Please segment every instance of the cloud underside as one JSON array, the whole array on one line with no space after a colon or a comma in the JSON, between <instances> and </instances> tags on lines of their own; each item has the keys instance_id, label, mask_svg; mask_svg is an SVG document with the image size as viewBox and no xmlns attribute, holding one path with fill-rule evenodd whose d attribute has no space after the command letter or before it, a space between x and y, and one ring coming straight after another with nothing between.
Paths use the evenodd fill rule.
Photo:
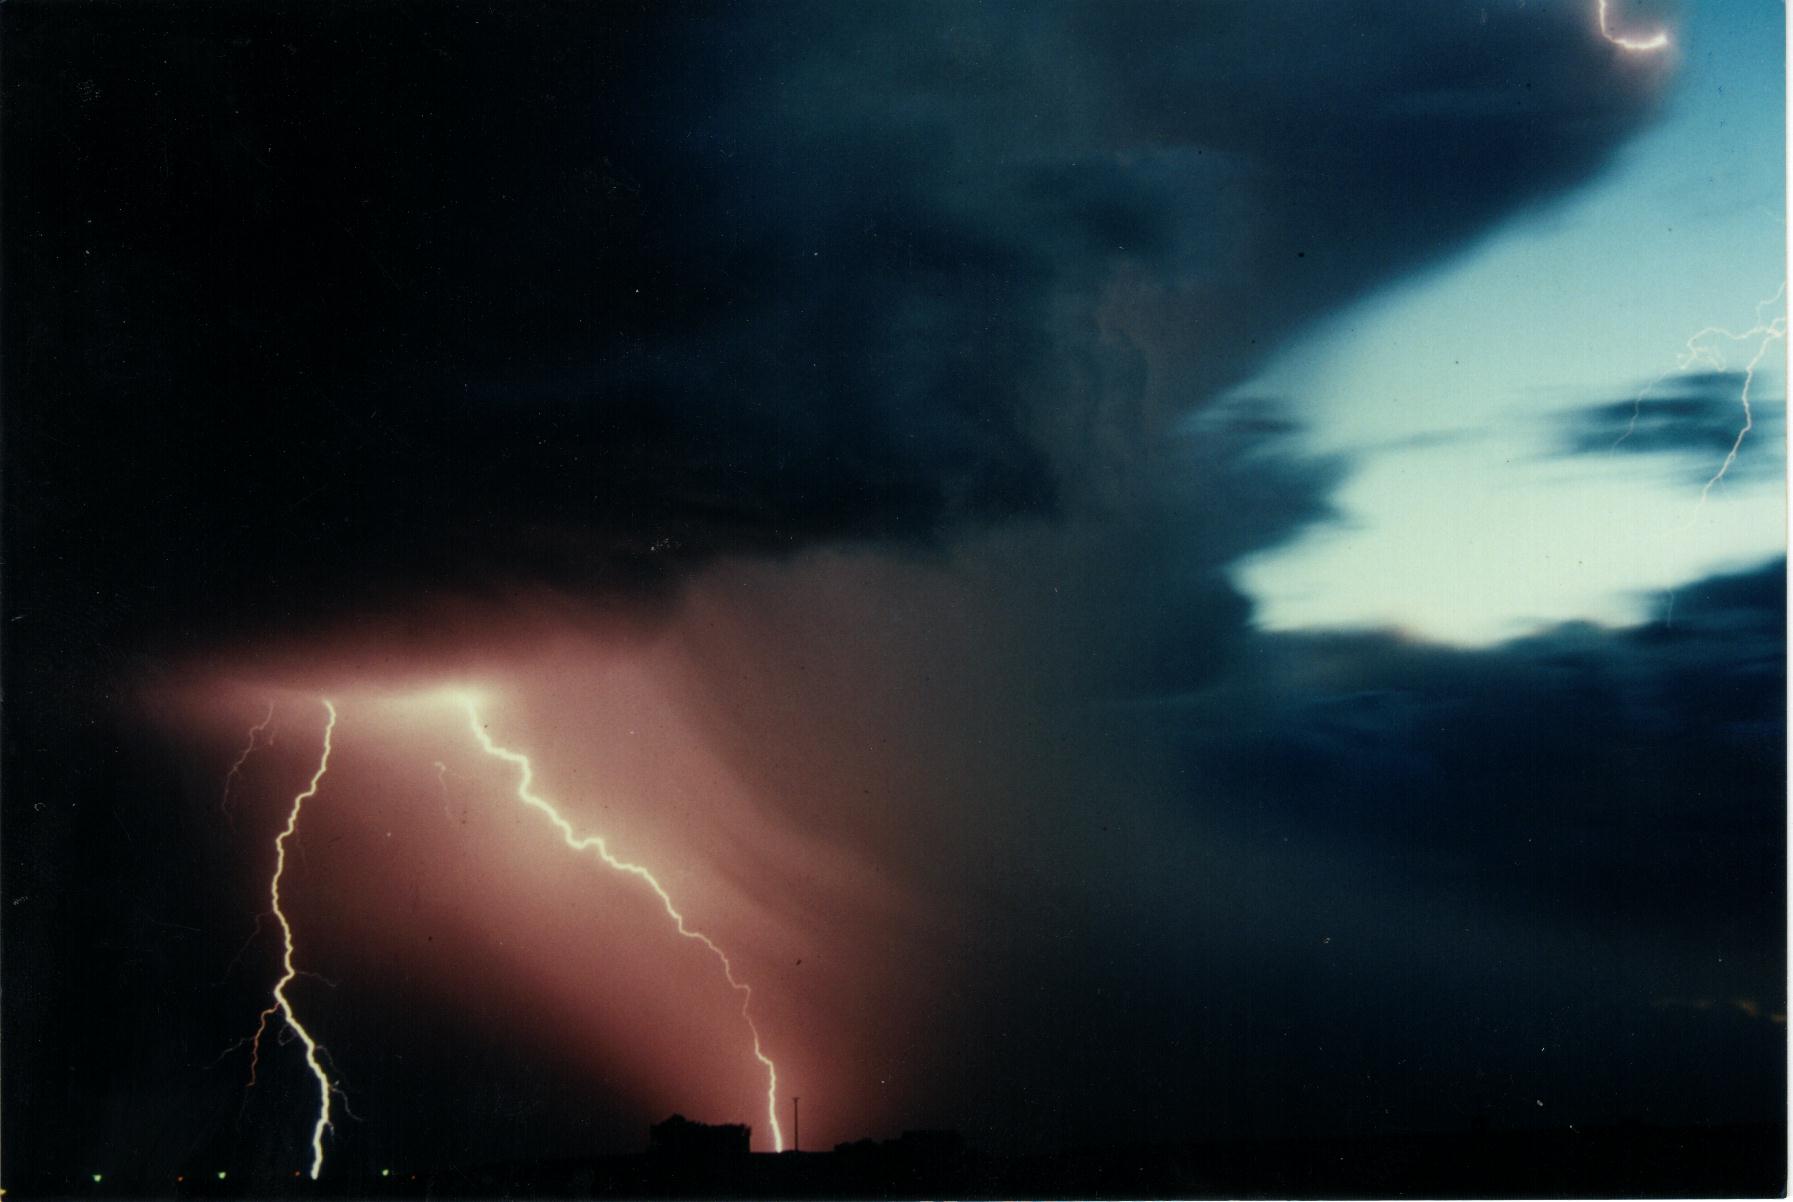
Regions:
<instances>
[{"instance_id":1,"label":"cloud underside","mask_svg":"<svg viewBox=\"0 0 1793 1202\"><path fill-rule=\"evenodd\" d=\"M35 44L80 63L21 111L21 129L68 112L74 159L55 138L20 143L13 172L41 201L19 212L18 277L69 299L48 321L70 350L20 365L31 396L14 425L50 454L15 490L38 538L106 567L101 594L57 598L94 620L181 641L304 628L429 597L544 585L631 604L665 596L703 562L844 541L929 548L985 523L1130 506L1177 418L1247 372L1306 321L1463 245L1495 221L1589 175L1651 110L1658 76L1591 35L1580 6L1358 3L1323 8L1287 3L853 7L789 4L722 16L694 8L644 15L600 5L540 15L445 10L416 30L301 6L281 15L137 13L43 22ZM54 399L105 394L105 416Z\"/></svg>"},{"instance_id":2,"label":"cloud underside","mask_svg":"<svg viewBox=\"0 0 1793 1202\"><path fill-rule=\"evenodd\" d=\"M1561 422L1560 452L1565 455L1616 455L1656 457L1674 463L1681 474L1696 483L1705 481L1742 437L1753 453L1739 456L1727 469L1726 476L1769 477L1785 472L1784 456L1772 452L1785 442L1785 406L1783 397L1764 394L1760 382L1750 380L1744 371L1699 372L1642 390L1638 397L1596 404L1566 415ZM1749 408L1743 407L1746 387L1750 393Z\"/></svg>"}]
</instances>

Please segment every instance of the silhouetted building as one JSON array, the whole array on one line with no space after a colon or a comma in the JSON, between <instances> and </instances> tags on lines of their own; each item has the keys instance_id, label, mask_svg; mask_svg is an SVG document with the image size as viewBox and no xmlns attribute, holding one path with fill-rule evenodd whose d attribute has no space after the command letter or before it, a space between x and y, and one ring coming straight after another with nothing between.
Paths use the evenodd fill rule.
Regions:
<instances>
[{"instance_id":1,"label":"silhouetted building","mask_svg":"<svg viewBox=\"0 0 1793 1202\"><path fill-rule=\"evenodd\" d=\"M651 1154L677 1156L688 1160L749 1155L751 1128L743 1124L728 1124L714 1125L693 1121L676 1112L664 1121L650 1125L648 1149Z\"/></svg>"},{"instance_id":2,"label":"silhouetted building","mask_svg":"<svg viewBox=\"0 0 1793 1202\"><path fill-rule=\"evenodd\" d=\"M844 1157L864 1159L868 1158L899 1159L910 1161L945 1161L962 1157L966 1151L963 1139L957 1130L905 1130L899 1138L878 1142L868 1138L835 1145L835 1153Z\"/></svg>"}]
</instances>

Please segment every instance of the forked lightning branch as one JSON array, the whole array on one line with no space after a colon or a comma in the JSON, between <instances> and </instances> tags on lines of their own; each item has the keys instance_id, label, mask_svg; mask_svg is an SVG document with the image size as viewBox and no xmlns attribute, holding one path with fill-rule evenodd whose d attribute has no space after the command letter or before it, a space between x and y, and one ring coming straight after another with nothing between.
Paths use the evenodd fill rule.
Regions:
<instances>
[{"instance_id":1,"label":"forked lightning branch","mask_svg":"<svg viewBox=\"0 0 1793 1202\"><path fill-rule=\"evenodd\" d=\"M751 1010L753 991L738 975L731 959L713 938L690 925L661 881L647 867L616 856L602 835L580 835L558 808L534 791L534 769L528 756L498 744L489 733L473 693L456 691L449 695L465 715L468 727L483 753L515 769L517 776L516 799L551 822L569 851L592 854L603 866L640 882L652 891L679 936L700 944L715 959L727 986L741 998L740 1014L749 1034L752 1054L766 1073L766 1113L774 1151L784 1151L784 1139L777 1113L777 1067L765 1051ZM299 974L294 928L281 902L289 841L295 836L305 804L318 796L329 769L339 711L331 700L319 699L326 716L320 758L305 788L293 797L284 827L275 838L275 866L269 885L271 907L283 936L282 972L271 990L272 1001L261 1013L251 1044L251 1087L261 1069L262 1037L275 1017L302 1043L305 1063L317 1086L317 1110L311 1126L309 1177L318 1179L325 1164L325 1135L332 1130L332 1100L340 1090L325 1066L323 1046L300 1019L287 990ZM234 783L272 717L272 705L266 718L252 730L247 744L229 772Z\"/></svg>"}]
</instances>

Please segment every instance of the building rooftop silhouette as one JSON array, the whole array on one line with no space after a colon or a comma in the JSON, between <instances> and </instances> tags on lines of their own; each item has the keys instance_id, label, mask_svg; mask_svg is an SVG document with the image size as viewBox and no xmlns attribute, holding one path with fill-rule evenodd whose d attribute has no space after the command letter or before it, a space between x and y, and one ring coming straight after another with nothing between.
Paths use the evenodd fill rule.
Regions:
<instances>
[{"instance_id":1,"label":"building rooftop silhouette","mask_svg":"<svg viewBox=\"0 0 1793 1202\"><path fill-rule=\"evenodd\" d=\"M750 1150L751 1127L743 1124L707 1124L688 1119L681 1114L676 1113L662 1121L649 1126L648 1152L655 1155L674 1155L684 1158L703 1158L747 1156Z\"/></svg>"}]
</instances>

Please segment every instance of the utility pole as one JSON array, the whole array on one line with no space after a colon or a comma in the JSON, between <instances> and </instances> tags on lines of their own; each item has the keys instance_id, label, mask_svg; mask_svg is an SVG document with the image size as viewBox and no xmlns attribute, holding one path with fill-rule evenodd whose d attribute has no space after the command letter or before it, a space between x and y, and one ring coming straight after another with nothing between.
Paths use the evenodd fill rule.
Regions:
<instances>
[{"instance_id":1,"label":"utility pole","mask_svg":"<svg viewBox=\"0 0 1793 1202\"><path fill-rule=\"evenodd\" d=\"M793 1096L793 1152L800 1151L800 1097Z\"/></svg>"}]
</instances>

